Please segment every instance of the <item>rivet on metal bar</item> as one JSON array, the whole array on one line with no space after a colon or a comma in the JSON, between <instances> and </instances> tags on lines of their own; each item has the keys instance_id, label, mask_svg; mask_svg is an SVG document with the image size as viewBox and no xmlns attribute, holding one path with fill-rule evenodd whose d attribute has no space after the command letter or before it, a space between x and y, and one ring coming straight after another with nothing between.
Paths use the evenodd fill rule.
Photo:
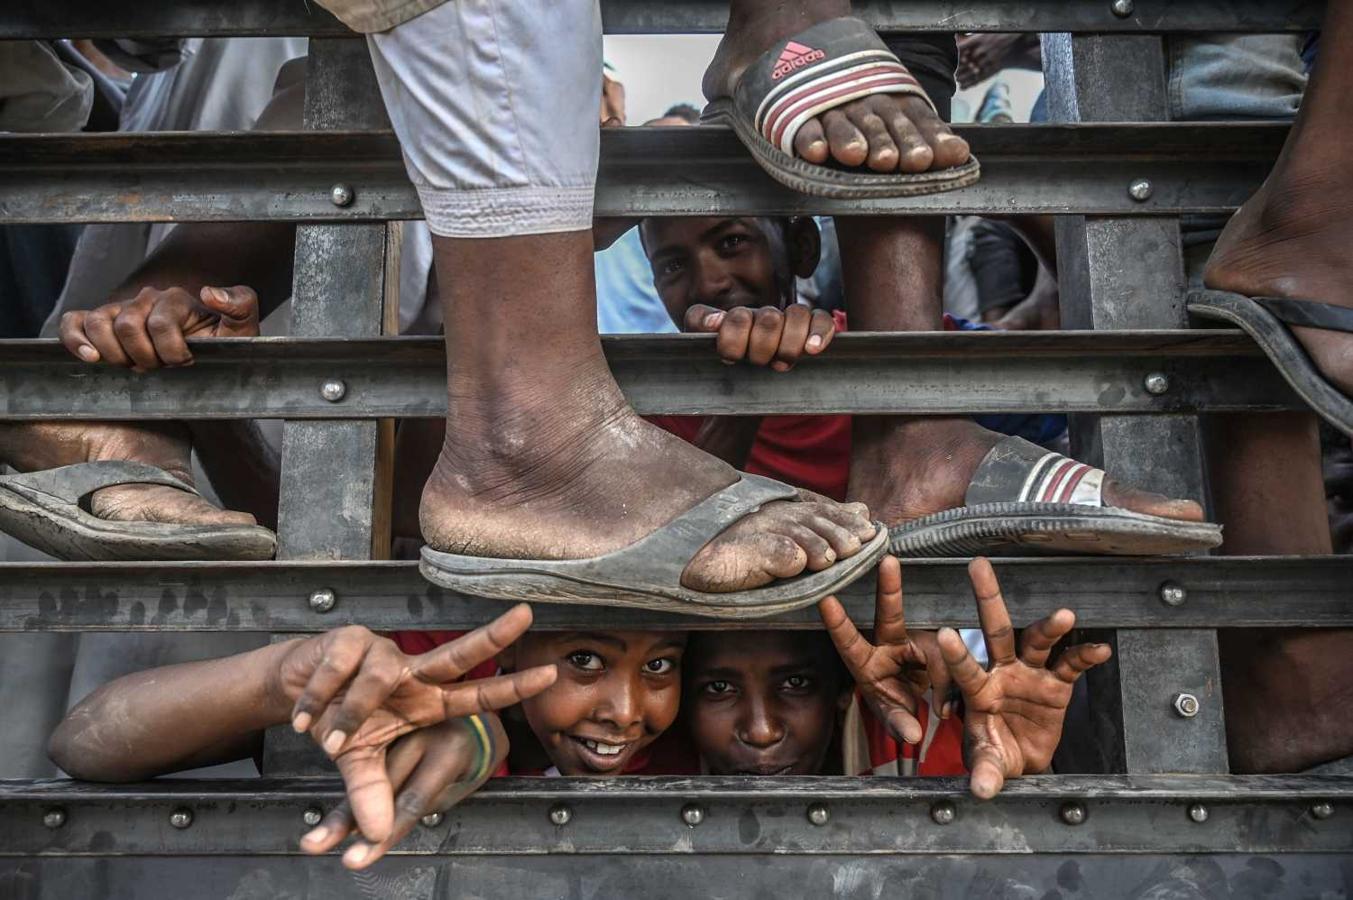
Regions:
<instances>
[{"instance_id":1,"label":"rivet on metal bar","mask_svg":"<svg viewBox=\"0 0 1353 900\"><path fill-rule=\"evenodd\" d=\"M699 804L693 803L689 803L682 807L681 812L682 821L687 825L693 827L700 825L703 822L705 814L704 810Z\"/></svg>"},{"instance_id":2,"label":"rivet on metal bar","mask_svg":"<svg viewBox=\"0 0 1353 900\"><path fill-rule=\"evenodd\" d=\"M304 811L302 816L304 824L310 827L318 826L322 818L322 810L317 807L309 807Z\"/></svg>"},{"instance_id":3,"label":"rivet on metal bar","mask_svg":"<svg viewBox=\"0 0 1353 900\"><path fill-rule=\"evenodd\" d=\"M1200 705L1198 698L1190 693L1182 692L1175 695L1173 702L1173 706L1178 715L1185 718L1190 718L1194 717L1199 713Z\"/></svg>"},{"instance_id":4,"label":"rivet on metal bar","mask_svg":"<svg viewBox=\"0 0 1353 900\"><path fill-rule=\"evenodd\" d=\"M1132 15L1135 10L1135 5L1133 0L1114 0L1111 4L1111 10L1114 15L1119 18L1126 18Z\"/></svg>"},{"instance_id":5,"label":"rivet on metal bar","mask_svg":"<svg viewBox=\"0 0 1353 900\"><path fill-rule=\"evenodd\" d=\"M423 816L420 820L423 826L430 829L436 827L441 824L444 819L444 814L440 812L433 812Z\"/></svg>"},{"instance_id":6,"label":"rivet on metal bar","mask_svg":"<svg viewBox=\"0 0 1353 900\"><path fill-rule=\"evenodd\" d=\"M1128 188L1129 196L1134 200L1140 202L1144 202L1150 199L1154 190L1152 182L1148 179L1144 178L1139 178L1132 181Z\"/></svg>"},{"instance_id":7,"label":"rivet on metal bar","mask_svg":"<svg viewBox=\"0 0 1353 900\"><path fill-rule=\"evenodd\" d=\"M1201 824L1207 821L1209 817L1209 811L1205 805L1201 803L1193 803L1188 808L1188 815L1191 821Z\"/></svg>"},{"instance_id":8,"label":"rivet on metal bar","mask_svg":"<svg viewBox=\"0 0 1353 900\"><path fill-rule=\"evenodd\" d=\"M341 401L344 397L346 393L346 386L343 381L336 379L330 379L323 382L320 388L320 395L327 401L334 403Z\"/></svg>"},{"instance_id":9,"label":"rivet on metal bar","mask_svg":"<svg viewBox=\"0 0 1353 900\"><path fill-rule=\"evenodd\" d=\"M556 804L550 808L548 815L550 822L556 826L562 826L566 825L571 821L572 815L571 809L566 804Z\"/></svg>"},{"instance_id":10,"label":"rivet on metal bar","mask_svg":"<svg viewBox=\"0 0 1353 900\"><path fill-rule=\"evenodd\" d=\"M311 610L317 613L326 613L333 609L336 603L336 595L334 591L326 588L313 591L308 600L308 604Z\"/></svg>"},{"instance_id":11,"label":"rivet on metal bar","mask_svg":"<svg viewBox=\"0 0 1353 900\"><path fill-rule=\"evenodd\" d=\"M1162 602L1167 605L1173 607L1178 607L1185 603L1187 596L1186 590L1183 586L1171 581L1166 581L1161 584L1159 590L1159 596Z\"/></svg>"},{"instance_id":12,"label":"rivet on metal bar","mask_svg":"<svg viewBox=\"0 0 1353 900\"><path fill-rule=\"evenodd\" d=\"M1316 819L1323 820L1330 818L1334 813L1333 805L1328 801L1320 801L1313 804L1310 808L1311 815Z\"/></svg>"},{"instance_id":13,"label":"rivet on metal bar","mask_svg":"<svg viewBox=\"0 0 1353 900\"><path fill-rule=\"evenodd\" d=\"M44 826L50 829L57 829L62 827L66 821L66 814L64 810L60 808L53 808L46 811L43 816L42 821Z\"/></svg>"},{"instance_id":14,"label":"rivet on metal bar","mask_svg":"<svg viewBox=\"0 0 1353 900\"><path fill-rule=\"evenodd\" d=\"M177 829L185 829L191 826L193 819L193 815L191 811L185 808L180 808L173 811L169 817L169 821L172 826Z\"/></svg>"},{"instance_id":15,"label":"rivet on metal bar","mask_svg":"<svg viewBox=\"0 0 1353 900\"><path fill-rule=\"evenodd\" d=\"M331 189L330 196L331 202L336 206L341 207L345 207L351 204L354 198L353 190L348 185L342 184L335 184Z\"/></svg>"},{"instance_id":16,"label":"rivet on metal bar","mask_svg":"<svg viewBox=\"0 0 1353 900\"><path fill-rule=\"evenodd\" d=\"M1083 824L1087 817L1087 811L1084 805L1075 801L1068 801L1061 806L1059 813L1061 819L1065 824L1076 826Z\"/></svg>"},{"instance_id":17,"label":"rivet on metal bar","mask_svg":"<svg viewBox=\"0 0 1353 900\"><path fill-rule=\"evenodd\" d=\"M829 821L830 815L830 811L825 803L818 802L810 804L807 808L806 814L809 822L815 826L823 826Z\"/></svg>"},{"instance_id":18,"label":"rivet on metal bar","mask_svg":"<svg viewBox=\"0 0 1353 900\"><path fill-rule=\"evenodd\" d=\"M1144 379L1144 386L1147 392L1153 395L1157 396L1165 394L1169 389L1170 385L1169 378L1164 373L1154 372L1148 374Z\"/></svg>"},{"instance_id":19,"label":"rivet on metal bar","mask_svg":"<svg viewBox=\"0 0 1353 900\"><path fill-rule=\"evenodd\" d=\"M956 810L955 805L951 802L946 800L934 803L931 807L930 812L930 816L935 823L941 825L947 825L952 823L956 817Z\"/></svg>"}]
</instances>

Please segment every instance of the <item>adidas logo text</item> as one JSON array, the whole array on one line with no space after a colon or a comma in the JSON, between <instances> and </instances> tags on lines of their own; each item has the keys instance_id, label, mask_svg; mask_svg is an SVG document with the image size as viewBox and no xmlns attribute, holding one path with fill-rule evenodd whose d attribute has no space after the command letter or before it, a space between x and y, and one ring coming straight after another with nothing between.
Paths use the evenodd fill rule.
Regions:
<instances>
[{"instance_id":1,"label":"adidas logo text","mask_svg":"<svg viewBox=\"0 0 1353 900\"><path fill-rule=\"evenodd\" d=\"M825 55L823 51L811 48L794 41L790 41L781 53L772 72L772 80L777 80L796 70L825 59Z\"/></svg>"}]
</instances>

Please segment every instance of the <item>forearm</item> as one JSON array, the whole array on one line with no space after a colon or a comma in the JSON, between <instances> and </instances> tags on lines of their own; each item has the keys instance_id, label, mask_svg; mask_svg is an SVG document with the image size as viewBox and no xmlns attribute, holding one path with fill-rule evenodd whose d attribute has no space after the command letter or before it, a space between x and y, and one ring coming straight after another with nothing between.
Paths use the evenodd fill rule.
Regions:
<instances>
[{"instance_id":1,"label":"forearm","mask_svg":"<svg viewBox=\"0 0 1353 900\"><path fill-rule=\"evenodd\" d=\"M693 441L697 447L737 468L744 468L763 419L758 416L709 416Z\"/></svg>"},{"instance_id":2,"label":"forearm","mask_svg":"<svg viewBox=\"0 0 1353 900\"><path fill-rule=\"evenodd\" d=\"M279 663L296 642L290 641L221 659L162 667L128 675L99 688L68 714L50 738L49 753L55 763L74 777L97 781L132 781L245 755L251 737L267 727L288 722L292 706L275 684Z\"/></svg>"},{"instance_id":3,"label":"forearm","mask_svg":"<svg viewBox=\"0 0 1353 900\"><path fill-rule=\"evenodd\" d=\"M179 225L133 272L112 294L109 301L130 300L144 287L163 289L178 287L195 296L203 286L246 285L254 289L260 300L260 318L264 318L284 302L291 294L295 237L295 223L246 222L242 223L193 223Z\"/></svg>"}]
</instances>

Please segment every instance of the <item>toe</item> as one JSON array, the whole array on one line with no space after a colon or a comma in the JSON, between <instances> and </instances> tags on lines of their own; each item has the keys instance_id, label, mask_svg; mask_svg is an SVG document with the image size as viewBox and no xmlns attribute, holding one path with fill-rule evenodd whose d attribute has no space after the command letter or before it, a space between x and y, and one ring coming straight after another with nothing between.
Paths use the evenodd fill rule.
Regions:
<instances>
[{"instance_id":1,"label":"toe","mask_svg":"<svg viewBox=\"0 0 1353 900\"><path fill-rule=\"evenodd\" d=\"M966 141L954 134L946 123L920 98L911 97L904 100L903 109L933 153L933 160L931 164L934 168L948 168L964 164L970 157L970 150Z\"/></svg>"},{"instance_id":2,"label":"toe","mask_svg":"<svg viewBox=\"0 0 1353 900\"><path fill-rule=\"evenodd\" d=\"M811 523L785 523L779 527L779 532L794 541L806 554L806 568L811 571L820 571L829 567L837 560L837 554L832 543Z\"/></svg>"},{"instance_id":3,"label":"toe","mask_svg":"<svg viewBox=\"0 0 1353 900\"><path fill-rule=\"evenodd\" d=\"M883 119L868 106L860 104L850 104L845 110L847 116L864 136L868 144L867 164L870 169L881 172L897 171L900 156L898 146L894 142Z\"/></svg>"},{"instance_id":4,"label":"toe","mask_svg":"<svg viewBox=\"0 0 1353 900\"><path fill-rule=\"evenodd\" d=\"M734 533L753 523L764 514L759 513L745 519L704 546L691 560L683 573L681 584L689 589L715 593L750 589L763 586L778 578L789 578L802 573L809 562L807 552L793 539L785 534L764 532Z\"/></svg>"},{"instance_id":5,"label":"toe","mask_svg":"<svg viewBox=\"0 0 1353 900\"><path fill-rule=\"evenodd\" d=\"M821 539L830 545L835 558L843 559L852 556L862 548L862 539L849 528L832 520L824 515L812 515L805 524Z\"/></svg>"},{"instance_id":6,"label":"toe","mask_svg":"<svg viewBox=\"0 0 1353 900\"><path fill-rule=\"evenodd\" d=\"M806 161L816 164L825 163L829 157L829 146L821 123L817 118L813 118L804 124L795 136L794 145L797 155Z\"/></svg>"},{"instance_id":7,"label":"toe","mask_svg":"<svg viewBox=\"0 0 1353 900\"><path fill-rule=\"evenodd\" d=\"M1105 479L1103 494L1106 505L1124 509L1143 514L1185 521L1199 522L1204 521L1204 510L1196 501L1172 498L1156 493L1125 486L1112 479Z\"/></svg>"},{"instance_id":8,"label":"toe","mask_svg":"<svg viewBox=\"0 0 1353 900\"><path fill-rule=\"evenodd\" d=\"M828 141L832 158L843 165L857 168L866 161L869 149L867 139L840 109L828 111L823 117L824 130Z\"/></svg>"}]
</instances>

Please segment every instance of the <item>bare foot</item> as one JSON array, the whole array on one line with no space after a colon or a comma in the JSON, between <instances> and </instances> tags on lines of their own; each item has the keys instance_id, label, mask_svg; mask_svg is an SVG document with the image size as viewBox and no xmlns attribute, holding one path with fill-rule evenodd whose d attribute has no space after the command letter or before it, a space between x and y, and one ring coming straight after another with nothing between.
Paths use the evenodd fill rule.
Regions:
<instances>
[{"instance_id":1,"label":"bare foot","mask_svg":"<svg viewBox=\"0 0 1353 900\"><path fill-rule=\"evenodd\" d=\"M891 419L879 417L856 417L852 441L852 459L848 495L863 501L878 519L892 525L964 505L964 498L970 479L990 449L1005 437L966 419ZM1200 523L1204 517L1202 507L1194 501L1174 499L1121 484L1109 476L1103 483L1104 504L1144 514Z\"/></svg>"},{"instance_id":2,"label":"bare foot","mask_svg":"<svg viewBox=\"0 0 1353 900\"><path fill-rule=\"evenodd\" d=\"M1298 178L1276 171L1227 224L1207 264L1204 281L1207 287L1246 295L1314 301L1353 308L1353 261L1348 254L1353 242L1353 183L1342 160L1335 169ZM1325 377L1348 396L1353 396L1353 334L1295 326L1291 329Z\"/></svg>"},{"instance_id":3,"label":"bare foot","mask_svg":"<svg viewBox=\"0 0 1353 900\"><path fill-rule=\"evenodd\" d=\"M632 544L738 478L735 469L633 414L603 371L594 390L579 391L575 399L541 393L535 398L503 398L502 415L488 416L488 434L476 436L469 424L480 416L457 417L422 496L420 518L424 539L437 550L499 558L575 559L596 556ZM801 501L775 501L737 522L705 546L688 564L681 582L690 589L721 593L752 588L809 571L819 571L857 552L876 532L863 504L839 504L805 491Z\"/></svg>"},{"instance_id":4,"label":"bare foot","mask_svg":"<svg viewBox=\"0 0 1353 900\"><path fill-rule=\"evenodd\" d=\"M187 430L182 425L133 425L110 422L37 422L0 424L0 460L23 472L53 468L88 461L135 461L156 466L190 486L194 484L190 461L191 448ZM90 499L90 513L111 521L137 521L192 525L255 525L255 518L247 513L219 509L203 498L166 485L130 485L108 487L95 492Z\"/></svg>"},{"instance_id":5,"label":"bare foot","mask_svg":"<svg viewBox=\"0 0 1353 900\"><path fill-rule=\"evenodd\" d=\"M966 164L970 156L968 143L953 133L924 100L917 97L881 94L852 101L811 119L800 128L793 142L796 154L811 163L822 164L832 160L846 167L866 166L872 171L914 173ZM751 4L734 4L725 34L702 82L707 99L731 96L744 71L775 43L827 19L851 15L849 3L836 0L817 0L797 4L767 3L750 10Z\"/></svg>"}]
</instances>

